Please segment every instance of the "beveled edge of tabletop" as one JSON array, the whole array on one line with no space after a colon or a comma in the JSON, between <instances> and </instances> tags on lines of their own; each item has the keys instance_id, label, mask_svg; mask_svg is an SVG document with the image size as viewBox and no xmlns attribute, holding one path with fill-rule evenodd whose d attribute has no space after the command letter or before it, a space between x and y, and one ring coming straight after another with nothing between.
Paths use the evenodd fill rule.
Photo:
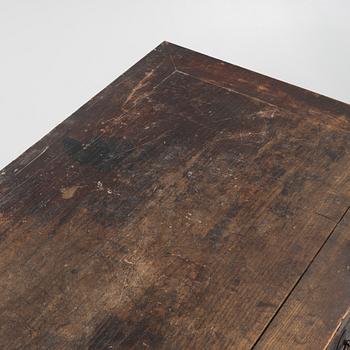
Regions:
<instances>
[{"instance_id":1,"label":"beveled edge of tabletop","mask_svg":"<svg viewBox=\"0 0 350 350\"><path fill-rule=\"evenodd\" d=\"M350 105L305 89L267 76L221 60L191 50L168 42L164 42L157 48L166 47L172 59L177 70L194 76L205 81L237 92L263 101L294 112L308 112L313 114L322 113L328 113L334 116L350 116Z\"/></svg>"},{"instance_id":2,"label":"beveled edge of tabletop","mask_svg":"<svg viewBox=\"0 0 350 350\"><path fill-rule=\"evenodd\" d=\"M25 163L34 157L31 150L38 149L42 151L58 137L67 132L75 123L86 124L96 118L95 109L103 104L106 97L112 97L114 106L109 106L109 112L116 114L127 111L151 93L152 89L159 85L162 81L175 72L179 72L190 75L205 82L254 98L288 111L302 114L318 116L326 114L339 120L340 124L348 124L350 116L350 105L287 83L191 50L166 41L164 41L96 95L10 164L0 171L0 187L3 180L1 175L17 168L17 163ZM38 156L38 151L34 151L34 156ZM29 159L21 159L29 154Z\"/></svg>"}]
</instances>

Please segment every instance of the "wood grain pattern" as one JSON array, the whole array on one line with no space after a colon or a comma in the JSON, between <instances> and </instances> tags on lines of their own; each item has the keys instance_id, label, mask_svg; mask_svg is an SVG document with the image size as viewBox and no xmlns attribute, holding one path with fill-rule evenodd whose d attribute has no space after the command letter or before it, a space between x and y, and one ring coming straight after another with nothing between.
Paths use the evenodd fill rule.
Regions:
<instances>
[{"instance_id":1,"label":"wood grain pattern","mask_svg":"<svg viewBox=\"0 0 350 350\"><path fill-rule=\"evenodd\" d=\"M334 337L334 331L343 331L342 326L343 320L349 316L350 294L350 264L349 247L350 243L349 234L350 225L349 218L349 210L345 215L339 223L324 248L320 252L291 295L287 300L262 337L255 349L291 349L289 344L293 344L293 349L303 349L312 347L316 349L342 349L342 344L337 337Z\"/></svg>"},{"instance_id":2,"label":"wood grain pattern","mask_svg":"<svg viewBox=\"0 0 350 350\"><path fill-rule=\"evenodd\" d=\"M331 342L349 306L350 285L347 275L347 211L350 205L350 123L350 106L168 43L163 43L91 100L1 172L0 181L0 347L6 349L273 349L321 349ZM331 274L339 268L343 272Z\"/></svg>"}]
</instances>

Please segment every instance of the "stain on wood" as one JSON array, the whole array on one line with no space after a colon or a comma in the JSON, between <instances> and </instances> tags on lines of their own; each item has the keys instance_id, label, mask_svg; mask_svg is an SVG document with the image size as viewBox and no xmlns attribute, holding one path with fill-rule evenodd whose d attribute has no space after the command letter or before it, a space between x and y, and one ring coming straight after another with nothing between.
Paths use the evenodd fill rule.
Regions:
<instances>
[{"instance_id":1,"label":"stain on wood","mask_svg":"<svg viewBox=\"0 0 350 350\"><path fill-rule=\"evenodd\" d=\"M166 42L150 53L2 171L0 175L0 347L6 349L281 349L335 349L346 327L349 309L348 212L350 205L350 106L328 98Z\"/></svg>"}]
</instances>

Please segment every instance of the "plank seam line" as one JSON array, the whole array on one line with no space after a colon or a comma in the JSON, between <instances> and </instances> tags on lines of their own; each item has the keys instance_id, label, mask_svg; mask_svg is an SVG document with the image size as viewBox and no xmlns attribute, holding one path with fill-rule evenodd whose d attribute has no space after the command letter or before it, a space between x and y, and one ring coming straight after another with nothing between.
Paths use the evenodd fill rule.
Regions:
<instances>
[{"instance_id":1,"label":"plank seam line","mask_svg":"<svg viewBox=\"0 0 350 350\"><path fill-rule=\"evenodd\" d=\"M195 75L176 69L176 72L186 76L189 76L203 83L214 86L221 89L240 95L245 97L263 104L268 105L282 111L282 110L290 114L294 114L294 112L286 109L275 104L269 102L265 100L238 91L231 88L220 85L212 81L207 80Z\"/></svg>"},{"instance_id":2,"label":"plank seam line","mask_svg":"<svg viewBox=\"0 0 350 350\"><path fill-rule=\"evenodd\" d=\"M199 76L182 71L177 68L176 67L176 72L180 73L181 74L189 76L193 78L209 85L215 86L218 88L220 88L230 92L235 93L260 103L271 106L277 110L282 111L289 114L290 115L296 115L313 116L312 114L305 111L301 112L293 111L292 109L288 109L278 104L273 103L259 97L256 97L236 90L219 84L216 82L202 78ZM328 112L327 116L333 119L338 119L339 117ZM323 114L320 112L321 113L317 114L318 117ZM339 102L343 103L344 102L338 101ZM328 98L330 97L325 97Z\"/></svg>"},{"instance_id":3,"label":"plank seam line","mask_svg":"<svg viewBox=\"0 0 350 350\"><path fill-rule=\"evenodd\" d=\"M294 291L304 276L308 271L317 257L323 249L324 247L330 239L337 227L341 222L350 209L350 206L348 206L344 213L341 216L328 235L325 240L317 251L313 258L310 261L303 272L299 277L283 301L277 309L267 324L264 328L259 336L250 349L251 350L253 350L258 344L270 326L273 321Z\"/></svg>"}]
</instances>

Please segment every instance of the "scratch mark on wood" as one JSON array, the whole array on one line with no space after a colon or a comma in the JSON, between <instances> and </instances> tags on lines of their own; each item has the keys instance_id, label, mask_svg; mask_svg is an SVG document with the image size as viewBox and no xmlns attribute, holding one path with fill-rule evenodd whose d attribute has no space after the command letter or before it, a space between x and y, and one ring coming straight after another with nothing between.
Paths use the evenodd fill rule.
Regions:
<instances>
[{"instance_id":1,"label":"scratch mark on wood","mask_svg":"<svg viewBox=\"0 0 350 350\"><path fill-rule=\"evenodd\" d=\"M18 175L30 165L42 156L49 148L49 146L46 146L41 152L28 163L24 166L24 167L17 171L15 171L15 174Z\"/></svg>"}]
</instances>

